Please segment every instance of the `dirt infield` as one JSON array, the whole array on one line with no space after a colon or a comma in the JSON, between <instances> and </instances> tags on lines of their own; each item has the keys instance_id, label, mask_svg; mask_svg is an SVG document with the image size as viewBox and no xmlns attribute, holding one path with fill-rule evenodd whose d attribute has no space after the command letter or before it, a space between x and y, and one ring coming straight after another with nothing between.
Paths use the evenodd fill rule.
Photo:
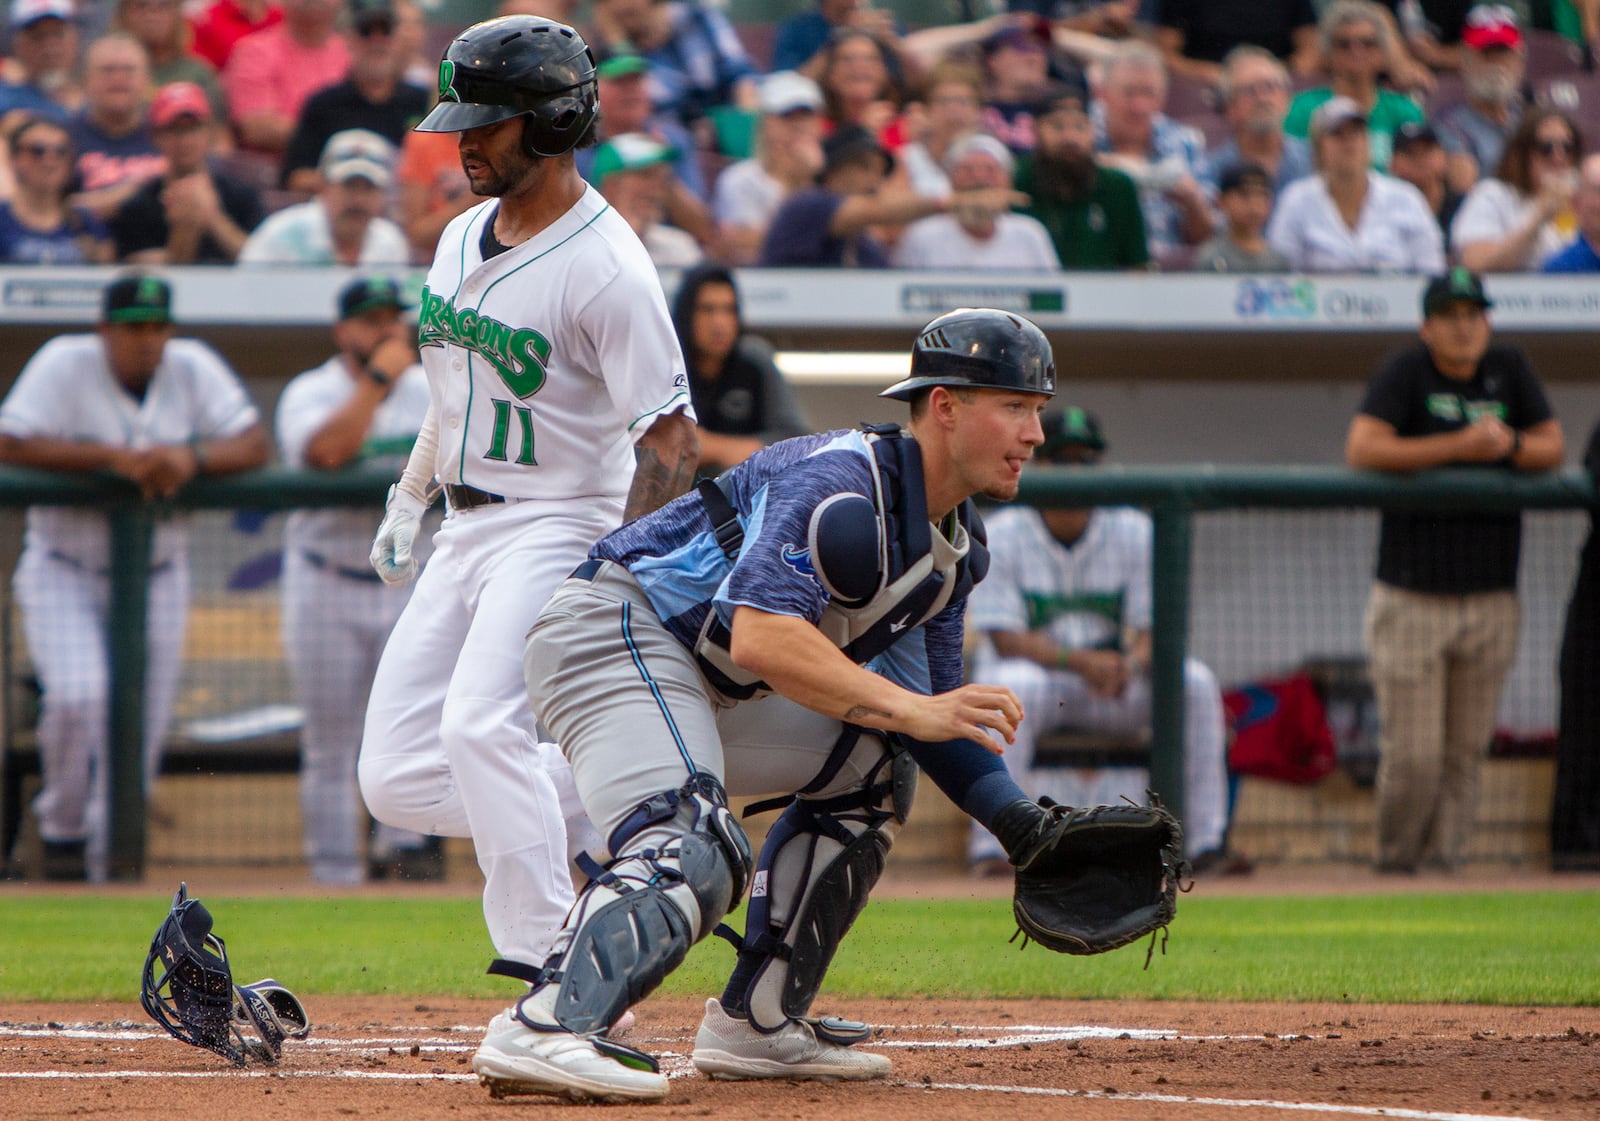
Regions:
<instances>
[{"instance_id":1,"label":"dirt infield","mask_svg":"<svg viewBox=\"0 0 1600 1121\"><path fill-rule=\"evenodd\" d=\"M666 1104L608 1108L607 1117L827 1118L833 1121L1084 1118L1242 1121L1302 1114L1405 1117L1434 1121L1517 1118L1551 1121L1590 1121L1600 1113L1600 1008L1139 1003L1131 1002L877 1001L842 1009L878 1025L871 1046L895 1060L891 1082L866 1084L711 1082L694 1072L687 1059L700 1012L698 1001L676 998L646 1001L628 1041L659 1056L674 1085ZM466 1065L495 1004L448 1000L401 1006L391 999L326 998L306 1001L315 1024L311 1040L287 1045L280 1066L236 1070L214 1056L167 1038L134 1004L0 1007L0 1117L22 1119L111 1115L132 1120L180 1117L282 1117L305 1121L346 1117L500 1119L538 1116L554 1099L530 1097L493 1101Z\"/></svg>"}]
</instances>

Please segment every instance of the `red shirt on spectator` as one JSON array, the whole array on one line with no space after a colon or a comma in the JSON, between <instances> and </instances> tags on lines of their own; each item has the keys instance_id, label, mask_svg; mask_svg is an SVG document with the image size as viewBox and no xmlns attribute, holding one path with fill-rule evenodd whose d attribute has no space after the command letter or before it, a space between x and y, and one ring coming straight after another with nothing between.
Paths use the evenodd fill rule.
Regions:
<instances>
[{"instance_id":1,"label":"red shirt on spectator","mask_svg":"<svg viewBox=\"0 0 1600 1121\"><path fill-rule=\"evenodd\" d=\"M282 8L270 3L257 21L234 0L217 0L190 20L194 31L191 52L209 62L219 71L224 67L238 41L248 34L274 26L283 20Z\"/></svg>"},{"instance_id":2,"label":"red shirt on spectator","mask_svg":"<svg viewBox=\"0 0 1600 1121\"><path fill-rule=\"evenodd\" d=\"M279 26L245 36L238 43L222 77L231 116L237 122L255 113L274 112L295 121L312 92L345 79L350 63L350 50L345 36L334 33L320 46L309 48L296 41L284 27Z\"/></svg>"}]
</instances>

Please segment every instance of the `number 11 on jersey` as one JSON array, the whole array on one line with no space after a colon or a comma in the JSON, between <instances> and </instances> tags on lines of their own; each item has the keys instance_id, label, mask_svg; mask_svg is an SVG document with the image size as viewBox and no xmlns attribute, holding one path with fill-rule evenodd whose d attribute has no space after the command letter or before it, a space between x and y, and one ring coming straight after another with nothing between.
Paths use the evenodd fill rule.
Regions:
<instances>
[{"instance_id":1,"label":"number 11 on jersey","mask_svg":"<svg viewBox=\"0 0 1600 1121\"><path fill-rule=\"evenodd\" d=\"M519 465L538 465L534 455L535 445L531 409L502 399L492 399L494 411L494 426L489 448L483 458L504 463L507 459L508 445L511 434L512 414L515 413L520 433L520 451L515 461Z\"/></svg>"}]
</instances>

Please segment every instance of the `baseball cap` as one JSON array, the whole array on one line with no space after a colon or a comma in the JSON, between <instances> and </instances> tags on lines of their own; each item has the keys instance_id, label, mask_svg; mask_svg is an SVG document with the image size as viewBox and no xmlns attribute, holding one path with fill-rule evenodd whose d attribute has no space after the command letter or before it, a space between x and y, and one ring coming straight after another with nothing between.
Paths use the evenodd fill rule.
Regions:
<instances>
[{"instance_id":1,"label":"baseball cap","mask_svg":"<svg viewBox=\"0 0 1600 1121\"><path fill-rule=\"evenodd\" d=\"M103 308L103 321L110 324L131 323L171 323L171 287L164 279L148 274L134 273L120 277L109 284L104 291Z\"/></svg>"},{"instance_id":2,"label":"baseball cap","mask_svg":"<svg viewBox=\"0 0 1600 1121\"><path fill-rule=\"evenodd\" d=\"M1409 121L1399 126L1394 134L1393 146L1396 151L1404 150L1418 144L1441 144L1437 133L1431 125L1425 122Z\"/></svg>"},{"instance_id":3,"label":"baseball cap","mask_svg":"<svg viewBox=\"0 0 1600 1121\"><path fill-rule=\"evenodd\" d=\"M1078 446L1087 448L1097 453L1103 452L1107 445L1098 421L1093 414L1078 406L1069 406L1064 409L1048 411L1041 416L1041 426L1046 437L1038 449L1039 456L1052 458L1069 447Z\"/></svg>"},{"instance_id":4,"label":"baseball cap","mask_svg":"<svg viewBox=\"0 0 1600 1121\"><path fill-rule=\"evenodd\" d=\"M348 6L349 12L350 26L358 30L368 27L386 25L392 30L395 17L392 0L349 0Z\"/></svg>"},{"instance_id":5,"label":"baseball cap","mask_svg":"<svg viewBox=\"0 0 1600 1121\"><path fill-rule=\"evenodd\" d=\"M1425 288L1422 300L1423 313L1425 318L1443 310L1451 304L1457 302L1469 302L1484 308L1492 308L1493 302L1487 297L1480 277L1464 267L1455 267L1444 275L1432 278Z\"/></svg>"},{"instance_id":6,"label":"baseball cap","mask_svg":"<svg viewBox=\"0 0 1600 1121\"><path fill-rule=\"evenodd\" d=\"M1318 137L1352 122L1367 124L1367 115L1353 99L1342 96L1334 96L1319 106L1311 116L1309 132L1314 137Z\"/></svg>"},{"instance_id":7,"label":"baseball cap","mask_svg":"<svg viewBox=\"0 0 1600 1121\"><path fill-rule=\"evenodd\" d=\"M1025 22L1007 25L987 36L981 43L982 54L987 55L1006 47L1025 49L1034 46L1041 46L1047 49L1051 43L1050 21L1043 17L1036 17Z\"/></svg>"},{"instance_id":8,"label":"baseball cap","mask_svg":"<svg viewBox=\"0 0 1600 1121\"><path fill-rule=\"evenodd\" d=\"M10 28L18 29L28 26L43 19L52 18L68 21L74 20L76 12L73 0L13 0L8 17Z\"/></svg>"},{"instance_id":9,"label":"baseball cap","mask_svg":"<svg viewBox=\"0 0 1600 1121\"><path fill-rule=\"evenodd\" d=\"M674 161L679 157L678 149L642 133L625 133L609 140L598 147L592 167L593 182L599 185L610 175L619 172L639 170Z\"/></svg>"},{"instance_id":10,"label":"baseball cap","mask_svg":"<svg viewBox=\"0 0 1600 1121\"><path fill-rule=\"evenodd\" d=\"M317 167L325 181L332 183L342 183L354 178L365 178L378 187L387 189L392 184L395 149L386 139L373 131L362 129L347 129L336 133L327 140Z\"/></svg>"},{"instance_id":11,"label":"baseball cap","mask_svg":"<svg viewBox=\"0 0 1600 1121\"><path fill-rule=\"evenodd\" d=\"M338 296L338 312L340 321L351 319L372 310L383 308L405 309L410 306L403 297L397 282L387 277L357 277L341 289Z\"/></svg>"},{"instance_id":12,"label":"baseball cap","mask_svg":"<svg viewBox=\"0 0 1600 1121\"><path fill-rule=\"evenodd\" d=\"M860 125L842 125L823 140L824 165L822 172L824 176L859 159L863 154L875 153L883 158L886 173L893 170L895 163L893 155L884 148L872 132Z\"/></svg>"},{"instance_id":13,"label":"baseball cap","mask_svg":"<svg viewBox=\"0 0 1600 1121\"><path fill-rule=\"evenodd\" d=\"M820 89L814 80L794 71L776 71L761 80L758 95L758 105L761 113L777 116L800 110L819 111L825 103Z\"/></svg>"},{"instance_id":14,"label":"baseball cap","mask_svg":"<svg viewBox=\"0 0 1600 1121\"><path fill-rule=\"evenodd\" d=\"M607 58L599 63L596 68L596 75L602 79L611 79L648 73L651 67L650 62L640 55L629 53L619 53Z\"/></svg>"},{"instance_id":15,"label":"baseball cap","mask_svg":"<svg viewBox=\"0 0 1600 1121\"><path fill-rule=\"evenodd\" d=\"M944 158L944 166L947 171L954 168L960 161L973 152L981 152L993 158L1009 178L1015 173L1015 157L1007 146L993 135L974 131L951 144Z\"/></svg>"},{"instance_id":16,"label":"baseball cap","mask_svg":"<svg viewBox=\"0 0 1600 1121\"><path fill-rule=\"evenodd\" d=\"M1484 50L1494 48L1521 49L1524 41L1516 14L1511 8L1503 4L1479 4L1469 10L1464 19L1461 40L1463 44L1475 50Z\"/></svg>"},{"instance_id":17,"label":"baseball cap","mask_svg":"<svg viewBox=\"0 0 1600 1121\"><path fill-rule=\"evenodd\" d=\"M1033 115L1037 118L1068 107L1088 115L1091 107L1091 96L1086 82L1065 81L1052 84L1033 106Z\"/></svg>"},{"instance_id":18,"label":"baseball cap","mask_svg":"<svg viewBox=\"0 0 1600 1121\"><path fill-rule=\"evenodd\" d=\"M1272 178L1261 165L1252 162L1230 163L1219 173L1218 184L1219 194L1240 190L1249 186L1260 186L1270 191L1273 187Z\"/></svg>"},{"instance_id":19,"label":"baseball cap","mask_svg":"<svg viewBox=\"0 0 1600 1121\"><path fill-rule=\"evenodd\" d=\"M192 117L202 122L206 122L212 119L211 105L203 89L194 82L180 81L162 86L153 97L149 110L150 123L156 128L164 128L183 116Z\"/></svg>"}]
</instances>

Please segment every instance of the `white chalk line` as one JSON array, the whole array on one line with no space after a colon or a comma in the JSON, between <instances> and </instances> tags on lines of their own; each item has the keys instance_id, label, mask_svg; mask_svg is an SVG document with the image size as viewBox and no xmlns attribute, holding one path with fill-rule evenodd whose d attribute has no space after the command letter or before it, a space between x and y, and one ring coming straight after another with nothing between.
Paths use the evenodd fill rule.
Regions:
<instances>
[{"instance_id":1,"label":"white chalk line","mask_svg":"<svg viewBox=\"0 0 1600 1121\"><path fill-rule=\"evenodd\" d=\"M1117 1092L994 1084L895 1082L889 1084L911 1089L1244 1108L1404 1119L1408 1121L1543 1121L1532 1117L1423 1110L1402 1107L1201 1097L1137 1092ZM943 1040L876 1040L863 1046L881 1048L977 1049L1096 1039L1254 1041L1267 1038L1261 1034L1225 1035L1189 1035L1171 1030L1077 1025L1058 1027L1043 1025L940 1025L897 1026L894 1030L981 1032L986 1038ZM279 1068L229 1069L210 1071L0 1071L0 1081L49 1080L53 1081L158 1079L318 1078L389 1081L477 1082L476 1074L346 1070L304 1071ZM396 1047L419 1046L419 1055L434 1051L457 1053L476 1049L476 1043L466 1044L436 1037L381 1036L364 1038L294 1041L285 1047L315 1049L327 1053L374 1054ZM65 1026L55 1029L0 1025L0 1037L116 1040L126 1042L167 1038L165 1033L133 1029ZM663 1074L674 1080L696 1075L690 1056L669 1051L656 1054ZM448 1031L478 1033L479 1028L461 1025ZM439 1030L397 1028L401 1031Z\"/></svg>"}]
</instances>

